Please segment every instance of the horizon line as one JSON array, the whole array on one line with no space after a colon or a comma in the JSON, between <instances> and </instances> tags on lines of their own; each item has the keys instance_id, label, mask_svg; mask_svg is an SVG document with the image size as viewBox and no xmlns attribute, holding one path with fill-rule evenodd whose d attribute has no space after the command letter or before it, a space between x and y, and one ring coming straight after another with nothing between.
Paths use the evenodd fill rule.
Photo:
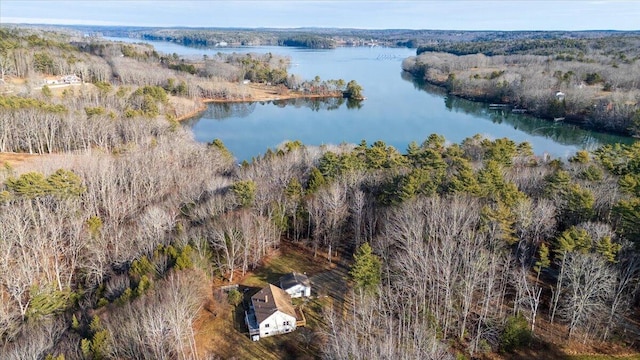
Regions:
<instances>
[{"instance_id":1,"label":"horizon line","mask_svg":"<svg viewBox=\"0 0 640 360\"><path fill-rule=\"evenodd\" d=\"M38 26L77 27L125 27L155 29L229 29L236 30L240 29L253 30L301 30L305 29L328 30L358 30L381 31L398 30L407 31L437 31L470 32L640 32L640 28L633 30L603 29L596 29L598 28L577 30L557 29L548 30L534 29L514 29L510 30L490 29L449 29L427 28L368 28L346 27L337 27L331 26L327 27L319 26L281 27L270 27L230 26L226 27L204 26L174 25L129 25L119 24L75 23L71 24L39 22L7 22L0 20L0 26L12 25L17 26L25 25Z\"/></svg>"}]
</instances>

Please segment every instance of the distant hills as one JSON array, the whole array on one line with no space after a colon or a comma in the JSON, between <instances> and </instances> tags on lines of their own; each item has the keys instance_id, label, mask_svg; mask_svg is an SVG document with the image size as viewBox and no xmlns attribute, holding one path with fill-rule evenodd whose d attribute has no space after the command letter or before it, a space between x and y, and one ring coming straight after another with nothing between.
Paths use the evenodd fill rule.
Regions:
<instances>
[{"instance_id":1,"label":"distant hills","mask_svg":"<svg viewBox=\"0 0 640 360\"><path fill-rule=\"evenodd\" d=\"M314 48L329 48L337 46L353 46L366 45L397 46L415 48L444 43L507 41L553 39L588 39L621 36L640 36L640 31L591 30L587 31L471 31L437 30L384 29L314 28L221 28L213 27L207 28L173 27L169 28L159 27L68 25L41 25L49 27L72 29L87 34L98 34L106 36L140 38L138 39L168 41L193 46L215 47L221 44L246 46L269 45L294 46Z\"/></svg>"}]
</instances>

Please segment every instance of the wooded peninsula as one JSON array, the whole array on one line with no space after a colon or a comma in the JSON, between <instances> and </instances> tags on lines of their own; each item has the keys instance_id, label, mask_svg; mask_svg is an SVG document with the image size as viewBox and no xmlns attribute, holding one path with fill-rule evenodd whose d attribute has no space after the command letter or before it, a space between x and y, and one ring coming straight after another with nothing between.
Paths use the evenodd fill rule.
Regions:
<instances>
[{"instance_id":1,"label":"wooded peninsula","mask_svg":"<svg viewBox=\"0 0 640 360\"><path fill-rule=\"evenodd\" d=\"M532 359L639 358L640 346L640 143L609 145L557 159L534 154L529 143L477 135L455 144L435 133L400 150L370 138L358 144L311 146L293 140L239 165L220 139L201 144L179 121L201 111L205 101L254 101L292 97L336 97L344 101L361 101L365 91L355 80L304 79L288 73L290 59L276 54L222 53L193 60L158 52L148 44L107 41L94 33L122 32L142 38L173 41L188 30L0 26L0 358L4 359ZM359 44L360 36L388 45L417 47L417 55L402 62L403 69L428 82L444 86L450 94L503 105L539 116L632 135L640 134L638 33L466 32L315 29L289 33L277 45ZM248 327L251 296L288 273L305 274L311 283L311 296L290 303L305 318L294 332L252 341ZM188 45L221 45L226 30L189 30L207 41L181 40ZM266 39L276 32L255 30ZM237 38L248 34L234 30Z\"/></svg>"},{"instance_id":2,"label":"wooded peninsula","mask_svg":"<svg viewBox=\"0 0 640 360\"><path fill-rule=\"evenodd\" d=\"M640 136L640 113L638 103L640 96L640 36L616 35L605 37L498 40L470 42L440 42L419 47L416 56L404 60L403 69L430 83L445 87L450 94L471 99L504 105L509 105L517 111L530 113L538 117L572 122L587 128L636 136Z\"/></svg>"}]
</instances>

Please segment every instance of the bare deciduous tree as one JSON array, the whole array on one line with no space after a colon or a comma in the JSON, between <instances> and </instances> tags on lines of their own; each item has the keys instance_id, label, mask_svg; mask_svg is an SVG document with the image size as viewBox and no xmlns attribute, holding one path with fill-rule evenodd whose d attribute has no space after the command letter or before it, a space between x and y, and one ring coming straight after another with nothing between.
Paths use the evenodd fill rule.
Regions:
<instances>
[{"instance_id":1,"label":"bare deciduous tree","mask_svg":"<svg viewBox=\"0 0 640 360\"><path fill-rule=\"evenodd\" d=\"M173 273L155 287L153 292L117 310L108 318L104 320L104 325L111 337L112 344L109 358L170 359L197 359L193 326L194 321L203 301L203 274L191 271L187 273Z\"/></svg>"},{"instance_id":2,"label":"bare deciduous tree","mask_svg":"<svg viewBox=\"0 0 640 360\"><path fill-rule=\"evenodd\" d=\"M604 259L598 254L587 254L579 252L572 252L567 255L567 261L564 282L567 290L561 301L561 316L568 321L569 338L573 337L578 329L584 332L585 340L590 336L595 324L605 324L604 318L607 313L607 304L615 283L615 277L610 267Z\"/></svg>"}]
</instances>

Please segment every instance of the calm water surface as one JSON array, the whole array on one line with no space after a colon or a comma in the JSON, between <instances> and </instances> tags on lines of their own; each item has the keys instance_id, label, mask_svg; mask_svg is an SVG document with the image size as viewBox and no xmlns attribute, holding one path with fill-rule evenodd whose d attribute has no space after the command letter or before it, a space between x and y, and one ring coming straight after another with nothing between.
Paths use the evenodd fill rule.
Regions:
<instances>
[{"instance_id":1,"label":"calm water surface","mask_svg":"<svg viewBox=\"0 0 640 360\"><path fill-rule=\"evenodd\" d=\"M220 138L240 162L265 153L267 148L273 148L287 140L299 140L308 145L358 143L365 138L369 144L380 139L403 152L411 141L420 143L432 133L442 134L448 141L457 143L478 133L491 138L508 137L518 142L529 141L537 154L548 153L557 157L566 157L581 149L592 150L603 144L618 142L631 143L634 139L583 130L571 125L550 122L528 116L502 111L489 110L488 105L448 96L438 88L418 83L401 71L401 60L416 53L414 49L367 47L315 50L284 47L261 47L197 49L166 42L150 42L160 52L198 58L220 52L238 52L271 53L291 56L292 65L288 72L310 80L317 75L323 80L334 79L355 80L363 86L366 100L355 106L339 99L323 101L310 101L306 100L221 104L210 104L207 111L185 123L191 126L198 141L209 142L216 138Z\"/></svg>"}]
</instances>

